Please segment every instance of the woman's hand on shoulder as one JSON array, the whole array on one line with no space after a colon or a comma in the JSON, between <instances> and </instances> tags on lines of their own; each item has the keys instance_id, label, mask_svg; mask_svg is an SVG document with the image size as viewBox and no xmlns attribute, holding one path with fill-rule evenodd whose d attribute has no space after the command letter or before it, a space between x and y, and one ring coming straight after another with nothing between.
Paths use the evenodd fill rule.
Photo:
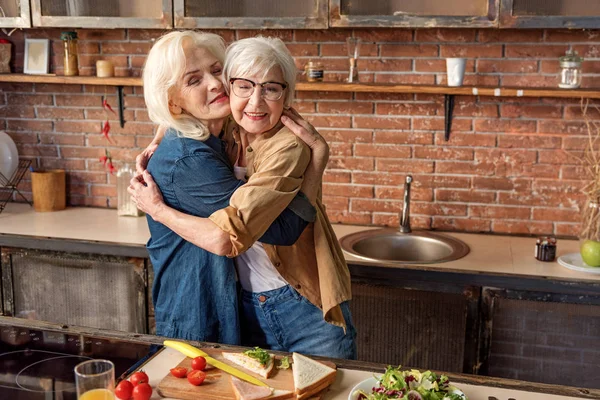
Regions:
<instances>
[{"instance_id":1,"label":"woman's hand on shoulder","mask_svg":"<svg viewBox=\"0 0 600 400\"><path fill-rule=\"evenodd\" d=\"M146 169L149 161L161 142L167 129L162 125L157 128L155 136L152 141L136 158L136 170L137 174L141 175Z\"/></svg>"},{"instance_id":2,"label":"woman's hand on shoulder","mask_svg":"<svg viewBox=\"0 0 600 400\"><path fill-rule=\"evenodd\" d=\"M158 221L161 209L163 208L165 204L161 192L148 171L144 171L142 175L139 175L131 179L128 191L131 195L132 200L140 210L151 216L154 220Z\"/></svg>"},{"instance_id":3,"label":"woman's hand on shoulder","mask_svg":"<svg viewBox=\"0 0 600 400\"><path fill-rule=\"evenodd\" d=\"M329 147L325 140L311 124L299 115L297 111L293 108L284 109L281 119L284 125L290 129L293 133L306 143L311 150L311 166L317 171L323 173L329 159Z\"/></svg>"}]
</instances>

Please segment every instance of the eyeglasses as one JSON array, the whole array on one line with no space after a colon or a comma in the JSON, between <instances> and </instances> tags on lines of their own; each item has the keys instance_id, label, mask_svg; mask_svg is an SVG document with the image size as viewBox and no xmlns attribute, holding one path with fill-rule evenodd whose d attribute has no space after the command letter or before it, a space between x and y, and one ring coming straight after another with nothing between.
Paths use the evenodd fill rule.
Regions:
<instances>
[{"instance_id":1,"label":"eyeglasses","mask_svg":"<svg viewBox=\"0 0 600 400\"><path fill-rule=\"evenodd\" d=\"M257 85L261 87L261 95L265 100L274 101L280 100L286 88L287 88L287 84L275 82L256 83L250 80L242 78L232 78L229 80L233 93L237 96L243 98L249 98L254 92L254 90Z\"/></svg>"}]
</instances>

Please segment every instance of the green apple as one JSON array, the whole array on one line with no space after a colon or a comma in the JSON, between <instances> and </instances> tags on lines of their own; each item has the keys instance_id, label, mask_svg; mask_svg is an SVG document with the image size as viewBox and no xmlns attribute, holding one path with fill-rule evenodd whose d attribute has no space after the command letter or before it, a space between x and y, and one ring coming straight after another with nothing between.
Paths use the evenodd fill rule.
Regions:
<instances>
[{"instance_id":1,"label":"green apple","mask_svg":"<svg viewBox=\"0 0 600 400\"><path fill-rule=\"evenodd\" d=\"M592 240L585 240L581 246L580 250L583 261L590 266L595 267L600 267L600 242Z\"/></svg>"}]
</instances>

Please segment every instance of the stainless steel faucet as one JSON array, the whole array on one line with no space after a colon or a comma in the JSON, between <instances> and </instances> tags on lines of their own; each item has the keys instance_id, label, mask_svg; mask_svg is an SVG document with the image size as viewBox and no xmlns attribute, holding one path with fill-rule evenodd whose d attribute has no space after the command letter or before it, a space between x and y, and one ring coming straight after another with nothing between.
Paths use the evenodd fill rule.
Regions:
<instances>
[{"instance_id":1,"label":"stainless steel faucet","mask_svg":"<svg viewBox=\"0 0 600 400\"><path fill-rule=\"evenodd\" d=\"M400 224L399 231L402 233L409 233L412 231L410 225L410 190L411 184L413 179L411 175L407 175L404 186L404 198L402 212L400 216Z\"/></svg>"}]
</instances>

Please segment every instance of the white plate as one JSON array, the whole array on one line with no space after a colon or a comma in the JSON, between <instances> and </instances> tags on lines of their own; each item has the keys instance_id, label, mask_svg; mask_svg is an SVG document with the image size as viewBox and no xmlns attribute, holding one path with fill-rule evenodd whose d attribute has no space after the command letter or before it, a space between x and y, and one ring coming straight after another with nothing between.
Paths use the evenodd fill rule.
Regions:
<instances>
[{"instance_id":1,"label":"white plate","mask_svg":"<svg viewBox=\"0 0 600 400\"><path fill-rule=\"evenodd\" d=\"M373 387L377 386L378 378L372 377L365 380L364 380L353 387L349 394L348 399L349 400L357 400L359 396L354 393L358 390L361 390L366 393L371 393Z\"/></svg>"},{"instance_id":2,"label":"white plate","mask_svg":"<svg viewBox=\"0 0 600 400\"><path fill-rule=\"evenodd\" d=\"M580 253L570 253L562 256L558 258L558 263L563 266L567 268L572 270L590 273L596 274L600 274L600 267L591 267L583 261Z\"/></svg>"},{"instance_id":3,"label":"white plate","mask_svg":"<svg viewBox=\"0 0 600 400\"><path fill-rule=\"evenodd\" d=\"M17 148L14 142L10 136L3 131L0 131L0 173L8 180L10 179L18 167L18 161L19 163ZM0 186L4 182L0 177Z\"/></svg>"}]
</instances>

